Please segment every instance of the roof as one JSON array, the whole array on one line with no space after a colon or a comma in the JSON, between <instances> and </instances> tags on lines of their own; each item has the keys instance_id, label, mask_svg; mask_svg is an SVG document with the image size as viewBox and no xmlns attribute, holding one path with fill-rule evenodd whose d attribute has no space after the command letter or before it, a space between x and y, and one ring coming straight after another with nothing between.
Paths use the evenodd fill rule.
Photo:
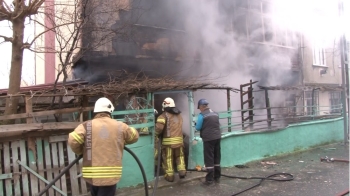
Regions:
<instances>
[{"instance_id":1,"label":"roof","mask_svg":"<svg viewBox=\"0 0 350 196\"><path fill-rule=\"evenodd\" d=\"M329 91L343 91L343 87L338 85L328 85L317 84L313 85L309 85L287 86L257 86L261 89L268 90L284 90L282 91L295 90L312 91L312 90Z\"/></svg>"},{"instance_id":2,"label":"roof","mask_svg":"<svg viewBox=\"0 0 350 196\"><path fill-rule=\"evenodd\" d=\"M29 94L32 92L33 93L37 91L41 91L46 90L48 91L53 90L55 83L49 83L47 84L42 84L30 86L22 87L20 89L20 93ZM84 80L79 79L77 80L67 81L65 85L66 90L67 89L71 89L71 88L86 84L88 84L88 82ZM6 95L8 91L8 89L0 89L0 95ZM62 82L58 82L56 86L56 88L63 88Z\"/></svg>"},{"instance_id":3,"label":"roof","mask_svg":"<svg viewBox=\"0 0 350 196\"><path fill-rule=\"evenodd\" d=\"M208 89L225 89L233 91L237 91L237 89L221 85L217 85L209 82L202 82L197 79L193 79L185 81L181 81L173 79L169 77L157 78L149 78L145 76L138 78L132 77L131 75L121 78L117 78L106 82L94 84L88 84L87 82L82 80L72 81L63 86L62 87L62 83L58 84L55 92L53 88L54 84L37 85L35 86L23 87L18 94L10 96L21 96L25 95L40 96L50 96L59 95L72 96L85 95L89 96L108 95L114 95L142 93L152 92L169 91L189 90ZM0 95L7 96L7 89L2 89L4 90L0 90Z\"/></svg>"}]
</instances>

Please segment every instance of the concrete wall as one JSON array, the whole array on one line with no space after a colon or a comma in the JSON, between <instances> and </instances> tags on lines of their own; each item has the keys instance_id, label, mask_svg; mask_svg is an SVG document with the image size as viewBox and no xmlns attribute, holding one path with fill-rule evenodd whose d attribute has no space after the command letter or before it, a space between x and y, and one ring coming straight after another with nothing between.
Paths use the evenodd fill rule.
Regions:
<instances>
[{"instance_id":1,"label":"concrete wall","mask_svg":"<svg viewBox=\"0 0 350 196\"><path fill-rule=\"evenodd\" d=\"M229 133L223 136L221 145L222 159L221 165L224 167L231 167L238 164L243 164L252 161L262 159L266 157L284 154L293 152L324 144L343 140L343 121L341 117L336 119L320 120L292 125L284 129L275 131L263 132L235 132ZM132 145L128 146L136 155L140 160L145 170L148 182L154 180L154 167L153 152L152 135L141 136L138 142ZM121 180L118 184L118 188L138 185L143 182L141 172L135 160L128 153L124 151L123 166L123 172ZM203 166L203 145L201 139L192 143L192 161L196 164Z\"/></svg>"},{"instance_id":2,"label":"concrete wall","mask_svg":"<svg viewBox=\"0 0 350 196\"><path fill-rule=\"evenodd\" d=\"M339 141L343 140L343 122L341 117L336 119L322 120L297 124L288 126L286 129L276 131L262 132L236 133L231 133L224 136L223 137L221 145L221 154L222 152L221 165L224 167L231 167L238 164L243 164L252 161L262 159L266 157L289 153L300 150L323 144ZM203 166L203 145L200 139L196 144L192 146L193 152L192 160L197 164Z\"/></svg>"},{"instance_id":3,"label":"concrete wall","mask_svg":"<svg viewBox=\"0 0 350 196\"><path fill-rule=\"evenodd\" d=\"M313 65L313 49L311 41L304 41L303 57L303 84L312 84L316 83L323 84L341 84L341 77L340 60L340 56L337 52L337 46L334 42L332 46L327 46L325 54L326 56L326 66L321 66ZM320 70L324 70L324 69L328 72L325 74L320 75ZM303 38L306 40L308 38Z\"/></svg>"}]
</instances>

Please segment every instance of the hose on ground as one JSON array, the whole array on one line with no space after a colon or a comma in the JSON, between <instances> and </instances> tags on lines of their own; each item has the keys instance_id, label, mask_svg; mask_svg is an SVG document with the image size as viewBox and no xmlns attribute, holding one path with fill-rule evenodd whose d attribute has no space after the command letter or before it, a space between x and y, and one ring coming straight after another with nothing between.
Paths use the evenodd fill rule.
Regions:
<instances>
[{"instance_id":1,"label":"hose on ground","mask_svg":"<svg viewBox=\"0 0 350 196\"><path fill-rule=\"evenodd\" d=\"M260 181L256 184L250 187L238 192L233 194L232 196L235 196L261 185L262 182L266 180L277 181L290 181L294 179L294 177L292 174L288 173L276 173L263 177L242 177L229 175L223 174L220 175L229 178L244 179L248 180L249 179L260 179ZM186 171L197 171L199 170L193 169L189 169ZM201 172L205 172L207 171L201 170L199 171Z\"/></svg>"}]
</instances>

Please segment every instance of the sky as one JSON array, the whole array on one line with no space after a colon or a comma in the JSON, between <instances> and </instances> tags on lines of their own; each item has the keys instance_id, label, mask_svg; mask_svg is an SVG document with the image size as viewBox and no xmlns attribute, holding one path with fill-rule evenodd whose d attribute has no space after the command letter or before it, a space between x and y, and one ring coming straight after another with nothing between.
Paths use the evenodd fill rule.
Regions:
<instances>
[{"instance_id":1,"label":"sky","mask_svg":"<svg viewBox=\"0 0 350 196\"><path fill-rule=\"evenodd\" d=\"M7 42L8 43L1 43L0 46L1 61L0 64L0 89L8 88L9 81L9 77L11 62L11 44ZM34 53L28 50L24 50L24 55L22 73L22 80L29 85L34 85L35 81ZM10 26L11 25L9 22L5 21L1 21L0 24L0 29L1 35L12 37L12 30ZM25 30L25 39L31 40L34 34L34 30L33 25L32 25L27 22L27 24ZM0 37L0 42L4 41Z\"/></svg>"}]
</instances>

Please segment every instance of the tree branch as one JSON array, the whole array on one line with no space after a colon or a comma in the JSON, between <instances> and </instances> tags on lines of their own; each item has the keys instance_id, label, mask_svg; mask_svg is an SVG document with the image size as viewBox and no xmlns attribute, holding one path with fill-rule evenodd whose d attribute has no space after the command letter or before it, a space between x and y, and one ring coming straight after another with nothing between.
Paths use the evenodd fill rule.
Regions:
<instances>
[{"instance_id":1,"label":"tree branch","mask_svg":"<svg viewBox=\"0 0 350 196\"><path fill-rule=\"evenodd\" d=\"M51 28L49 28L46 30L40 33L36 36L34 37L30 43L27 42L23 44L22 48L25 49L29 49L31 46L35 41L37 39L41 36L47 32L52 30L61 26L70 25L68 24L73 24L76 22L70 22L72 23L68 23L57 25Z\"/></svg>"},{"instance_id":2,"label":"tree branch","mask_svg":"<svg viewBox=\"0 0 350 196\"><path fill-rule=\"evenodd\" d=\"M7 20L9 20L11 16L11 10L7 3L5 2L7 1L1 0L0 1L0 21Z\"/></svg>"},{"instance_id":3,"label":"tree branch","mask_svg":"<svg viewBox=\"0 0 350 196\"><path fill-rule=\"evenodd\" d=\"M0 38L3 38L4 40L4 42L11 42L12 44L13 38L12 37L8 37L1 35L0 34Z\"/></svg>"}]
</instances>

